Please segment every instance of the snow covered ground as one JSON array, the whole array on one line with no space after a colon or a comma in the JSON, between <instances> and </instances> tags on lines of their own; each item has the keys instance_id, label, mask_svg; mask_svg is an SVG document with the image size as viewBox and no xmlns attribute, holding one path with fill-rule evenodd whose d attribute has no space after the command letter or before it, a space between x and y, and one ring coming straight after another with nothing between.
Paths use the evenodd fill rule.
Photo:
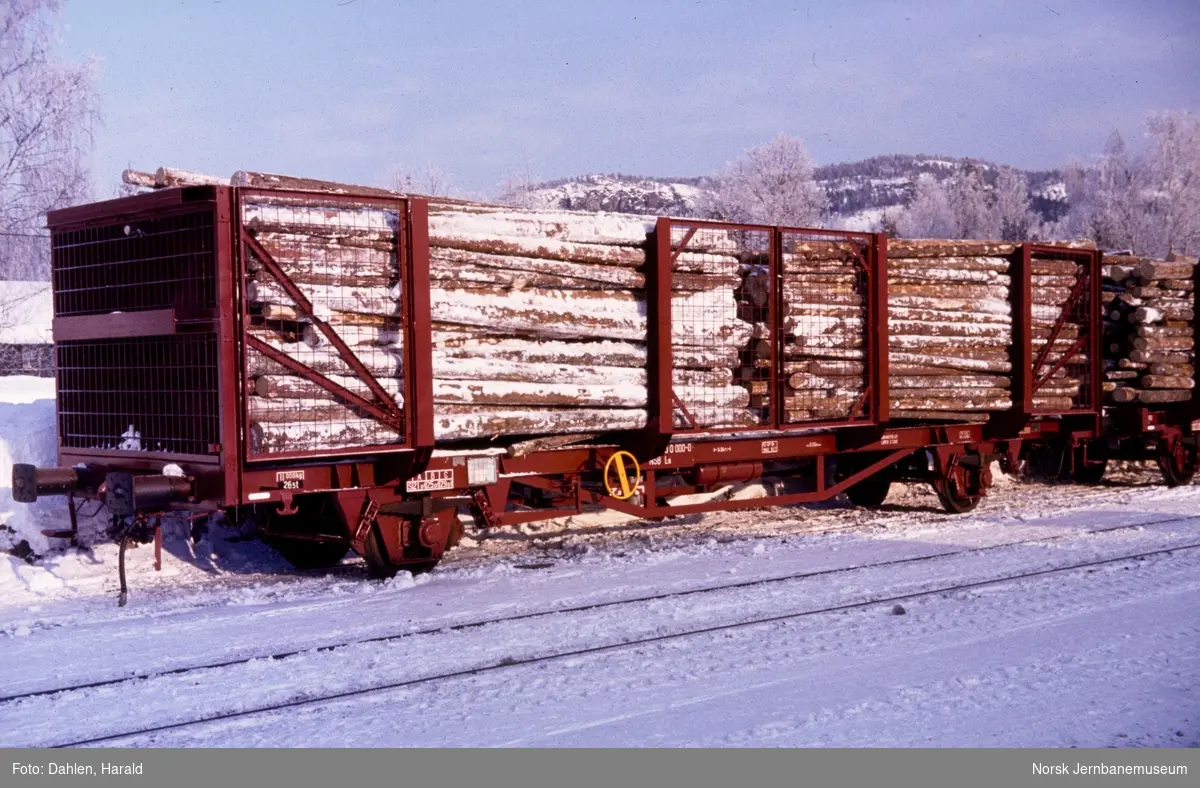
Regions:
<instances>
[{"instance_id":1,"label":"snow covered ground","mask_svg":"<svg viewBox=\"0 0 1200 788\"><path fill-rule=\"evenodd\" d=\"M1164 489L1135 474L1097 488L1003 485L971 516L945 517L925 490L897 488L881 513L836 504L686 517L655 524L581 519L471 537L432 574L372 583L353 559L332 573L296 575L263 546L218 527L194 544L182 530L168 536L163 574L153 573L149 548L133 552L130 605L117 609L112 549L31 564L9 557L0 605L0 746L88 742L148 746L656 745L703 746L781 745L1199 746L1200 734L1200 488Z\"/></svg>"}]
</instances>

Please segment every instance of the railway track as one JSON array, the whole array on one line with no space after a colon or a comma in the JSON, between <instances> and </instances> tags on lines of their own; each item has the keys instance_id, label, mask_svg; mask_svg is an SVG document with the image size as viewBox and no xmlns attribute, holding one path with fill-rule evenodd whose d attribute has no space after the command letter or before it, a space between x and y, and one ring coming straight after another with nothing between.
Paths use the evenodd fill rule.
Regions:
<instances>
[{"instance_id":1,"label":"railway track","mask_svg":"<svg viewBox=\"0 0 1200 788\"><path fill-rule=\"evenodd\" d=\"M990 552L1019 546L1092 535L1199 520L1197 516L1175 516L1029 539L1016 540L980 547L951 549L923 555L833 568L793 573L656 594L651 594L580 605L550 608L523 613L394 632L370 637L345 639L316 646L263 653L160 670L144 671L130 675L0 696L0 705L41 697L121 685L144 680L233 667L256 661L274 661L305 654L324 653L359 645L386 643L447 632L467 631L493 625L526 621L557 615L581 613L643 603L773 585L858 571L921 563L958 556Z\"/></svg>"},{"instance_id":2,"label":"railway track","mask_svg":"<svg viewBox=\"0 0 1200 788\"><path fill-rule=\"evenodd\" d=\"M858 600L778 613L768 613L711 625L687 627L669 632L648 634L596 645L539 653L524 657L490 660L468 667L415 678L378 682L368 686L266 703L252 708L229 711L59 743L54 746L67 747L118 742L125 739L262 714L369 695L373 693L431 684L440 681L469 677L522 665L530 665L574 658L750 627L903 602L952 593L1138 561L1200 549L1200 541L1156 549L1071 563L1066 565L1011 573L985 579L951 583L900 593L885 593ZM631 604L631 599L617 603L606 603L610 608L616 604ZM696 593L719 590L714 588L696 589ZM729 584L735 588L747 584Z\"/></svg>"},{"instance_id":3,"label":"railway track","mask_svg":"<svg viewBox=\"0 0 1200 788\"><path fill-rule=\"evenodd\" d=\"M435 675L413 674L402 662L446 653L443 639L422 639L419 648L400 652L353 649L323 657L331 667L355 663L373 667L382 656L385 661L379 675L361 674L357 679L328 687L320 694L301 694L284 679L274 693L235 709L216 693L207 707L197 698L205 714L193 717L184 709L159 723L141 725L135 713L115 715L116 734L69 726L74 729L59 746L92 744L290 708L467 676L522 664L544 662L721 631L903 601L1065 573L1194 550L1200 543L1169 530L1166 543L1155 534L1147 534L1115 556L1125 540L1100 542L1071 557L1055 558L1055 551L1032 566L1009 563L1010 571L996 573L986 552L1048 540L1022 540L981 548L957 549L919 557L745 581L548 610L433 628L423 633L447 633L515 621L501 630L480 632L448 653L460 655L457 667L444 667ZM270 675L289 671L286 662L273 666L233 668L234 673L199 674L200 666L151 674L145 678L194 673L163 684L138 685L134 679L103 682L111 687L98 696L85 686L63 687L29 707L18 698L0 705L14 722L23 716L48 722L60 714L72 715L75 708L87 709L101 698L127 697L137 707L139 697L151 698L183 691L188 687L225 685L246 679L257 682L263 679L262 669L271 669ZM814 589L843 589L835 593L792 590L790 585L746 592L738 589L841 575L858 569L870 574L829 584L821 579ZM707 614L688 615L674 621L671 601L663 608L654 600L709 594L713 600L679 610L708 610ZM1198 519L1190 517L1173 517L1072 533L1079 536ZM296 668L315 677L324 672L323 663L305 659ZM927 561L954 556L967 557L967 564L957 560L940 570ZM55 739L54 726L46 726L37 740L47 745ZM525 628L520 622L545 616L546 627ZM486 645L494 640L507 644L512 636L518 636L503 651ZM380 643L381 638L361 638L347 643ZM905 565L900 576L888 571L888 566ZM786 601L804 599L807 609ZM389 639L413 637L416 632L407 632ZM311 654L317 649L301 649L293 654ZM558 643L558 650L546 649L547 643ZM883 567L884 577L876 578L877 567ZM883 581L888 587L870 594ZM669 617L654 625L661 614ZM897 585L899 577L911 578Z\"/></svg>"}]
</instances>

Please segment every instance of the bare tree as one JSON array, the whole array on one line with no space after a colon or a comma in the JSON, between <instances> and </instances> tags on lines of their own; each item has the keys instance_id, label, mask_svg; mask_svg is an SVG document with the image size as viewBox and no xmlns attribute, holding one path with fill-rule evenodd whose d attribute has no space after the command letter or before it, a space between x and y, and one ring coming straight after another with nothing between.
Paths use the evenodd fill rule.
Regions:
<instances>
[{"instance_id":1,"label":"bare tree","mask_svg":"<svg viewBox=\"0 0 1200 788\"><path fill-rule=\"evenodd\" d=\"M500 184L498 199L501 203L519 208L528 209L542 207L535 194L539 184L528 157L523 159L521 168L507 178Z\"/></svg>"},{"instance_id":2,"label":"bare tree","mask_svg":"<svg viewBox=\"0 0 1200 788\"><path fill-rule=\"evenodd\" d=\"M815 180L813 162L802 140L781 133L772 141L751 149L731 163L715 176L716 188L701 206L701 210L714 218L748 223L799 226L813 226L819 224L828 204L824 190Z\"/></svg>"},{"instance_id":3,"label":"bare tree","mask_svg":"<svg viewBox=\"0 0 1200 788\"><path fill-rule=\"evenodd\" d=\"M57 59L52 50L61 19L60 0L6 0L0 8L0 278L48 278L49 264L42 216L46 211L82 200L88 193L87 155L92 145L91 131L99 121L92 64L70 64Z\"/></svg>"},{"instance_id":4,"label":"bare tree","mask_svg":"<svg viewBox=\"0 0 1200 788\"><path fill-rule=\"evenodd\" d=\"M50 371L51 359L49 336L51 309L50 282L10 282L0 289L0 375L25 374L45 374Z\"/></svg>"},{"instance_id":5,"label":"bare tree","mask_svg":"<svg viewBox=\"0 0 1200 788\"><path fill-rule=\"evenodd\" d=\"M995 189L995 210L1001 239L1011 241L1027 239L1036 220L1031 206L1026 175L1010 167L1002 167L999 172Z\"/></svg>"},{"instance_id":6,"label":"bare tree","mask_svg":"<svg viewBox=\"0 0 1200 788\"><path fill-rule=\"evenodd\" d=\"M428 165L419 171L398 166L392 167L389 172L388 181L388 187L397 191L414 194L445 197L452 196L456 189L447 173L435 165Z\"/></svg>"},{"instance_id":7,"label":"bare tree","mask_svg":"<svg viewBox=\"0 0 1200 788\"><path fill-rule=\"evenodd\" d=\"M946 189L935 177L929 174L921 174L917 180L913 199L896 220L896 229L903 238L956 238L956 221Z\"/></svg>"},{"instance_id":8,"label":"bare tree","mask_svg":"<svg viewBox=\"0 0 1200 788\"><path fill-rule=\"evenodd\" d=\"M1200 248L1200 119L1186 112L1172 111L1150 116L1147 126L1151 145L1147 157L1145 194L1147 198L1152 226L1151 253L1175 252L1194 255Z\"/></svg>"}]
</instances>

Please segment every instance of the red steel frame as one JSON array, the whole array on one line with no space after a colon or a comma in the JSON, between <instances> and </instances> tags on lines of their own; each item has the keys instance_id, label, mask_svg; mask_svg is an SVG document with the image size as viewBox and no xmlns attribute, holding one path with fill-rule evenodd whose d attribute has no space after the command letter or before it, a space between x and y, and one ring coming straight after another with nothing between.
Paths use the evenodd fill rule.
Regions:
<instances>
[{"instance_id":1,"label":"red steel frame","mask_svg":"<svg viewBox=\"0 0 1200 788\"><path fill-rule=\"evenodd\" d=\"M987 437L994 440L1031 439L1049 439L1076 445L1100 436L1103 405L1103 336L1101 294L1101 270L1102 256L1099 251L1038 244L1021 244L1011 256L1010 279L1010 302L1012 306L1012 408L1007 414L995 414L985 430ZM1087 296L1087 331L1086 340L1073 347L1069 357L1084 351L1088 354L1088 376L1089 402L1065 411L1037 409L1033 407L1033 396L1038 387L1066 361L1048 368L1043 361L1051 342L1036 356L1033 351L1032 302L1032 258L1039 253L1070 258L1085 266L1072 297L1063 306L1051 337L1055 336L1079 297Z\"/></svg>"},{"instance_id":2,"label":"red steel frame","mask_svg":"<svg viewBox=\"0 0 1200 788\"><path fill-rule=\"evenodd\" d=\"M250 348L269 357L330 392L372 414L384 424L403 428L404 441L392 444L356 448L252 454L247 441L242 453L247 463L276 462L430 449L433 445L432 380L432 355L427 204L424 200L377 198L280 190L238 189L235 200L236 278L238 285L238 321L241 337L238 347L241 396L238 410L243 424L249 424L245 391L246 350ZM326 322L315 316L306 296L285 274L271 256L242 225L243 207L248 197L278 198L297 197L319 199L321 203L365 205L396 209L398 217L396 245L402 285L400 324L404 333L404 402L409 404L401 415L376 379ZM253 337L246 330L249 314L244 289L247 253L252 253L267 268L311 322L331 342L346 363L371 390L377 401L366 400Z\"/></svg>"},{"instance_id":3,"label":"red steel frame","mask_svg":"<svg viewBox=\"0 0 1200 788\"><path fill-rule=\"evenodd\" d=\"M1098 415L1102 407L1103 347L1101 312L1101 253L1095 250L1072 250L1043 245L1023 244L1020 251L1021 263L1024 273L1020 280L1026 307L1022 315L1023 324L1028 327L1027 339L1032 340L1031 321L1031 269L1033 256L1040 253L1058 257L1075 259L1085 268L1067 302L1062 305L1062 309L1046 345L1032 362L1022 366L1021 388L1023 396L1023 408L1030 414L1085 414ZM1032 398L1039 388L1072 358L1083 352L1088 353L1088 387L1089 401L1067 411L1038 410L1032 407ZM1088 334L1080 338L1056 364L1047 366L1045 359L1073 307L1086 297ZM1031 341L1024 341L1021 347L1032 355Z\"/></svg>"},{"instance_id":4,"label":"red steel frame","mask_svg":"<svg viewBox=\"0 0 1200 788\"><path fill-rule=\"evenodd\" d=\"M623 501L580 485L580 472L598 470L618 447L593 447L540 453L522 458L500 458L503 480L484 489L492 514L491 525L510 525L579 513L585 505L597 505L640 517L650 518L720 510L733 510L824 501L912 454L935 446L956 453L989 444L984 441L981 424L880 429L872 441L858 442L845 429L801 436L781 432L766 438L730 436L722 440L672 443L668 452L645 465L643 502ZM660 504L657 499L696 492L707 484L735 481L749 481L759 477L763 462L814 459L816 490L755 499L718 501L676 506ZM524 512L503 511L513 482L537 488L559 490L571 502L568 507ZM848 454L879 455L872 463L834 482L828 478L825 459ZM658 477L671 472L695 473L710 467L718 476L724 469L730 473L712 481L657 487ZM448 458L434 458L430 470L455 468ZM467 487L465 473L455 469L455 486Z\"/></svg>"},{"instance_id":5,"label":"red steel frame","mask_svg":"<svg viewBox=\"0 0 1200 788\"><path fill-rule=\"evenodd\" d=\"M888 420L887 305L887 234L684 219L658 218L653 235L654 275L648 283L652 307L649 311L652 387L650 430L665 439L674 434L700 433L713 435L744 432L755 429L785 432L789 431L877 425ZM752 428L743 426L675 428L674 409L679 403L674 391L672 339L672 280L676 256L685 252L695 233L703 229L768 233L770 238L768 255L770 287L768 319L771 335L770 414L766 424ZM784 358L783 286L785 282L783 259L785 235L805 236L825 240L843 240L865 244L867 253L859 258L865 278L864 293L865 307L864 336L867 352L863 402L854 411L863 413L861 418L786 422L782 419L784 382L780 371ZM673 228L688 228L678 247L671 242Z\"/></svg>"}]
</instances>

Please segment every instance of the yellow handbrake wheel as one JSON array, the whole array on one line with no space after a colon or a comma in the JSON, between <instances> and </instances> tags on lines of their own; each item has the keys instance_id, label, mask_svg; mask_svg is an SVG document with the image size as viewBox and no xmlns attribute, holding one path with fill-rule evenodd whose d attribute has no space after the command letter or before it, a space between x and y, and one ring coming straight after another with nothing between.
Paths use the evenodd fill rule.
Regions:
<instances>
[{"instance_id":1,"label":"yellow handbrake wheel","mask_svg":"<svg viewBox=\"0 0 1200 788\"><path fill-rule=\"evenodd\" d=\"M607 491L610 496L619 500L627 500L634 495L641 481L641 471L639 463L631 453L626 451L617 451L609 458L604 468L604 483Z\"/></svg>"}]
</instances>

